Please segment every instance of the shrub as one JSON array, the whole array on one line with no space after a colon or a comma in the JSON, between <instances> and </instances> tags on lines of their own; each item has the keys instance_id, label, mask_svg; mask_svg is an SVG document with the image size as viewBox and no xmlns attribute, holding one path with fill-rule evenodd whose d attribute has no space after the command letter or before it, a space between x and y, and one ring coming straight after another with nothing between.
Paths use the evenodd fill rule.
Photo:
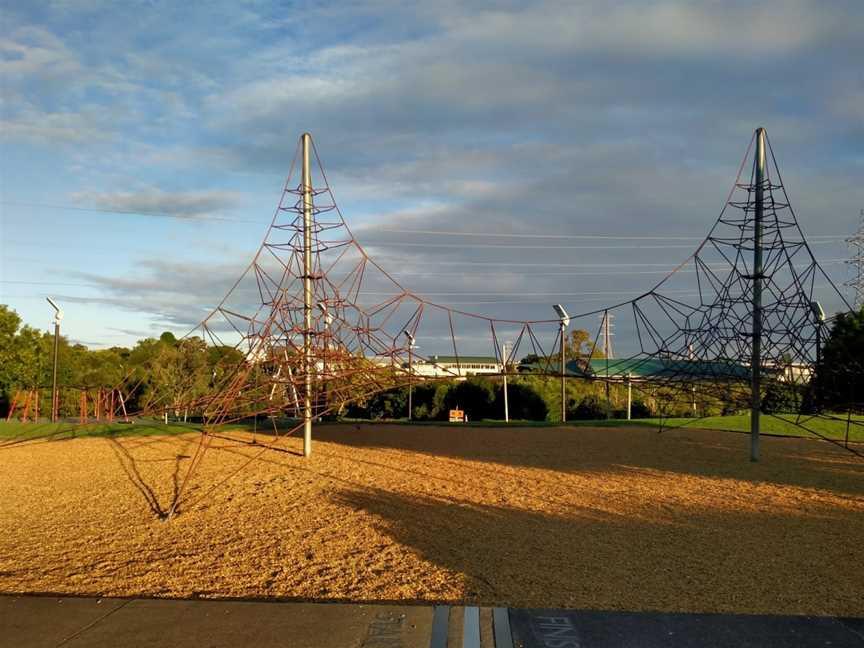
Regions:
<instances>
[{"instance_id":1,"label":"shrub","mask_svg":"<svg viewBox=\"0 0 864 648\"><path fill-rule=\"evenodd\" d=\"M399 388L393 389L371 396L368 401L367 408L369 418L374 420L381 419L390 419L404 417L407 415L407 388Z\"/></svg>"},{"instance_id":2,"label":"shrub","mask_svg":"<svg viewBox=\"0 0 864 648\"><path fill-rule=\"evenodd\" d=\"M649 405L643 401L638 399L631 402L631 418L635 419L644 418L649 418L653 416L653 412Z\"/></svg>"},{"instance_id":3,"label":"shrub","mask_svg":"<svg viewBox=\"0 0 864 648\"><path fill-rule=\"evenodd\" d=\"M606 401L595 395L588 395L581 400L577 406L568 413L568 418L575 420L594 420L606 418Z\"/></svg>"},{"instance_id":4,"label":"shrub","mask_svg":"<svg viewBox=\"0 0 864 648\"><path fill-rule=\"evenodd\" d=\"M344 412L344 416L348 418L364 419L369 418L369 412L365 402L350 401L346 406Z\"/></svg>"},{"instance_id":5,"label":"shrub","mask_svg":"<svg viewBox=\"0 0 864 648\"><path fill-rule=\"evenodd\" d=\"M789 413L797 413L801 409L802 403L802 395L796 385L779 382L771 382L767 387L761 402L761 411L766 414Z\"/></svg>"},{"instance_id":6,"label":"shrub","mask_svg":"<svg viewBox=\"0 0 864 648\"><path fill-rule=\"evenodd\" d=\"M446 392L443 398L443 407L438 413L438 418L447 418L449 410L458 408L464 411L470 420L478 420L495 417L496 413L494 407L495 400L493 386L488 380L473 378L457 384Z\"/></svg>"},{"instance_id":7,"label":"shrub","mask_svg":"<svg viewBox=\"0 0 864 648\"><path fill-rule=\"evenodd\" d=\"M412 418L415 420L434 420L438 412L436 404L436 396L439 389L442 385L426 383L413 385L412 396ZM445 391L450 387L445 384Z\"/></svg>"},{"instance_id":8,"label":"shrub","mask_svg":"<svg viewBox=\"0 0 864 648\"><path fill-rule=\"evenodd\" d=\"M542 421L547 419L548 409L547 403L539 393L529 385L520 383L508 384L508 404L510 419ZM504 407L503 402L503 383L496 392L495 409L499 413L497 417L503 416Z\"/></svg>"}]
</instances>

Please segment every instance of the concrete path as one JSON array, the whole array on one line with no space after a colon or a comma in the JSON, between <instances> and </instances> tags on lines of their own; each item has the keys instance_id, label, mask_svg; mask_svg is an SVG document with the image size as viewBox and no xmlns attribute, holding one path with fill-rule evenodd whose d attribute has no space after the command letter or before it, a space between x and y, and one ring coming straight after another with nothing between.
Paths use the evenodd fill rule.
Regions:
<instances>
[{"instance_id":1,"label":"concrete path","mask_svg":"<svg viewBox=\"0 0 864 648\"><path fill-rule=\"evenodd\" d=\"M829 617L776 616L748 615L638 613L559 610L510 610L510 623L515 646L530 648L727 648L771 648L864 647L864 619L840 619Z\"/></svg>"},{"instance_id":2,"label":"concrete path","mask_svg":"<svg viewBox=\"0 0 864 648\"><path fill-rule=\"evenodd\" d=\"M864 619L839 619L824 617L666 614L435 606L424 606L133 599L61 598L44 596L0 596L0 647L31 648L43 647L202 648L447 648L657 648L794 647L864 647Z\"/></svg>"}]
</instances>

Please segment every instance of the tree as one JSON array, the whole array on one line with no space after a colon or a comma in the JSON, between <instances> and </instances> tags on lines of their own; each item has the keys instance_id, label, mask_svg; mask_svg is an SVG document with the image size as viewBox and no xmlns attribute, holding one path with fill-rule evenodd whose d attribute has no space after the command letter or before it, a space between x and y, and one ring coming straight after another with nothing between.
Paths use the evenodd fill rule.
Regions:
<instances>
[{"instance_id":1,"label":"tree","mask_svg":"<svg viewBox=\"0 0 864 648\"><path fill-rule=\"evenodd\" d=\"M148 364L153 380L151 387L152 393L158 397L164 405L174 410L175 416L179 416L182 406L207 393L211 380L211 373L207 364L207 346L201 338L193 337L173 341L164 333L160 338L158 350Z\"/></svg>"},{"instance_id":2,"label":"tree","mask_svg":"<svg viewBox=\"0 0 864 648\"><path fill-rule=\"evenodd\" d=\"M51 359L53 351L53 337L27 325L22 325L22 320L15 311L4 305L0 305L0 397L5 411L15 391L19 389L34 389L50 385ZM61 360L67 352L68 344L62 336L60 342ZM66 375L62 375L63 381L70 378ZM70 369L64 369L67 374Z\"/></svg>"},{"instance_id":3,"label":"tree","mask_svg":"<svg viewBox=\"0 0 864 648\"><path fill-rule=\"evenodd\" d=\"M589 359L595 359L604 357L602 350L598 349L589 332L583 329L573 329L565 338L565 354L568 359L580 358Z\"/></svg>"},{"instance_id":4,"label":"tree","mask_svg":"<svg viewBox=\"0 0 864 648\"><path fill-rule=\"evenodd\" d=\"M443 406L439 412L439 418L447 418L450 409L462 409L471 420L480 420L488 418L501 418L501 413L495 411L494 403L495 399L493 385L489 380L481 378L471 378L458 384L447 392L443 400Z\"/></svg>"},{"instance_id":5,"label":"tree","mask_svg":"<svg viewBox=\"0 0 864 648\"><path fill-rule=\"evenodd\" d=\"M12 398L17 390L41 389L40 398L40 410L45 411L50 405L50 388L52 381L53 353L53 335L22 324L22 320L15 311L4 305L0 305L0 411L6 412ZM62 407L64 393L63 387L80 387L84 363L88 350L81 344L70 345L66 337L60 336L58 347L58 382Z\"/></svg>"},{"instance_id":6,"label":"tree","mask_svg":"<svg viewBox=\"0 0 864 648\"><path fill-rule=\"evenodd\" d=\"M653 416L653 411L649 404L642 400L637 399L632 401L631 406L631 415L632 419L649 418Z\"/></svg>"},{"instance_id":7,"label":"tree","mask_svg":"<svg viewBox=\"0 0 864 648\"><path fill-rule=\"evenodd\" d=\"M412 417L415 420L434 420L439 417L446 393L453 387L452 382L424 383L426 382L413 385L412 404L413 408Z\"/></svg>"},{"instance_id":8,"label":"tree","mask_svg":"<svg viewBox=\"0 0 864 648\"><path fill-rule=\"evenodd\" d=\"M510 418L514 420L527 420L542 421L546 420L548 413L548 406L541 394L530 385L519 382L512 382L508 387L508 406ZM496 392L495 409L498 413L494 418L502 418L504 409L503 400L503 384Z\"/></svg>"},{"instance_id":9,"label":"tree","mask_svg":"<svg viewBox=\"0 0 864 648\"><path fill-rule=\"evenodd\" d=\"M596 359L605 357L602 350L598 349L589 332L583 329L574 329L565 335L565 352L566 360L583 359ZM534 353L530 353L522 358L519 364L541 370L546 370L554 372L560 370L560 347L552 350L549 356L540 356Z\"/></svg>"},{"instance_id":10,"label":"tree","mask_svg":"<svg viewBox=\"0 0 864 648\"><path fill-rule=\"evenodd\" d=\"M4 412L7 408L11 392L17 383L20 370L20 362L16 342L16 334L21 323L21 319L16 312L5 305L0 304L0 403Z\"/></svg>"},{"instance_id":11,"label":"tree","mask_svg":"<svg viewBox=\"0 0 864 648\"><path fill-rule=\"evenodd\" d=\"M372 419L392 419L404 417L406 413L407 403L407 389L403 386L386 391L377 393L373 395L368 399L366 408L367 416Z\"/></svg>"},{"instance_id":12,"label":"tree","mask_svg":"<svg viewBox=\"0 0 864 648\"><path fill-rule=\"evenodd\" d=\"M860 407L864 406L864 305L859 310L837 314L830 332L823 345L820 362L816 368L815 374L811 382L812 392L811 396L815 399L817 408L845 408L851 405Z\"/></svg>"},{"instance_id":13,"label":"tree","mask_svg":"<svg viewBox=\"0 0 864 648\"><path fill-rule=\"evenodd\" d=\"M596 395L591 394L583 398L576 407L568 411L568 417L572 420L597 420L606 418L606 402Z\"/></svg>"},{"instance_id":14,"label":"tree","mask_svg":"<svg viewBox=\"0 0 864 648\"><path fill-rule=\"evenodd\" d=\"M761 411L766 414L791 413L798 413L801 408L801 395L799 386L791 383L772 381L768 385L761 400Z\"/></svg>"}]
</instances>

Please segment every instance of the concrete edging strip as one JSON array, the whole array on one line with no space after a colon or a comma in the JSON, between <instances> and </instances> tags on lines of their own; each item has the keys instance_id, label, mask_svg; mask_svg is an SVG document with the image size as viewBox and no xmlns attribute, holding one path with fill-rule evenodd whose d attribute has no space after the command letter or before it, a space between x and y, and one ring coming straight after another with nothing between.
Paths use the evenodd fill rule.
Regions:
<instances>
[{"instance_id":1,"label":"concrete edging strip","mask_svg":"<svg viewBox=\"0 0 864 648\"><path fill-rule=\"evenodd\" d=\"M508 608L500 607L496 607L493 611L493 627L495 643L495 648L513 648L513 644L509 618L509 612Z\"/></svg>"},{"instance_id":2,"label":"concrete edging strip","mask_svg":"<svg viewBox=\"0 0 864 648\"><path fill-rule=\"evenodd\" d=\"M466 606L464 610L463 639L463 648L480 648L480 621L479 608L474 606L470 607Z\"/></svg>"},{"instance_id":3,"label":"concrete edging strip","mask_svg":"<svg viewBox=\"0 0 864 648\"><path fill-rule=\"evenodd\" d=\"M448 630L449 624L450 606L434 606L430 644L430 648L447 648Z\"/></svg>"}]
</instances>

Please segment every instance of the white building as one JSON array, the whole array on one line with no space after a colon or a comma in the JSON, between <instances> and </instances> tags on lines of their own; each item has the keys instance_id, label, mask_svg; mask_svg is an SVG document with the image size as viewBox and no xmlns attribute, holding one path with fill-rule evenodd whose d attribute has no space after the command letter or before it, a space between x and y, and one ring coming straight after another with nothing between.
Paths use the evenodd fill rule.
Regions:
<instances>
[{"instance_id":1,"label":"white building","mask_svg":"<svg viewBox=\"0 0 864 648\"><path fill-rule=\"evenodd\" d=\"M413 361L412 373L418 376L432 378L443 378L447 377L462 378L478 375L498 375L502 373L503 365L497 358L484 356L453 356L433 355L428 358L419 358ZM408 370L408 363L403 363L403 368Z\"/></svg>"}]
</instances>

